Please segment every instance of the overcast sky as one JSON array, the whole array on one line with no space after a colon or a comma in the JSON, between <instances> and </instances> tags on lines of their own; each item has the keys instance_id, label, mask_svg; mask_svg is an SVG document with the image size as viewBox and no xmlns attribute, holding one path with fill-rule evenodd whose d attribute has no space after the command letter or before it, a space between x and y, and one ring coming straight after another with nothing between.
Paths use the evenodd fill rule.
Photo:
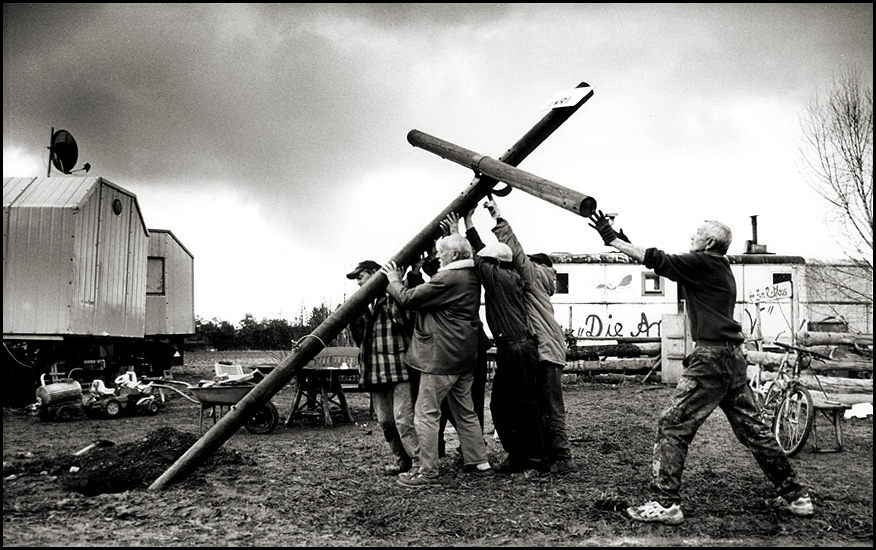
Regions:
<instances>
[{"instance_id":1,"label":"overcast sky","mask_svg":"<svg viewBox=\"0 0 876 550\"><path fill-rule=\"evenodd\" d=\"M407 143L407 132L416 129L496 159L547 113L541 109L553 95L587 81L595 96L522 163L520 168L595 198L637 244L685 253L691 235L705 218L722 220L735 231L731 253L742 253L751 233L751 215L758 215L758 241L774 253L826 259L843 257L825 221L825 205L802 180L797 149L801 142L800 118L816 93L825 93L843 67L856 66L873 87L873 4L319 4L149 4L3 4L3 176L45 176L51 128L68 130L78 142L80 165L137 195L147 227L171 230L195 256L195 311L199 316L237 322L245 316L292 319L320 304L337 305L359 288L344 276L362 258L385 263L466 188L474 173ZM528 252L587 253L607 250L584 219L517 190L498 203ZM481 208L474 220L488 243L492 221Z\"/></svg>"}]
</instances>

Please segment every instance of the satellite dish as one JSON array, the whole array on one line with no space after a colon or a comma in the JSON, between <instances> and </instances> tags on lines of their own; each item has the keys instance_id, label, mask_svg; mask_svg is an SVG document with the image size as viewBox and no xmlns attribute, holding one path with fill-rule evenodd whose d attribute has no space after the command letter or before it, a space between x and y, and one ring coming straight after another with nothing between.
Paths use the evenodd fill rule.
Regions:
<instances>
[{"instance_id":1,"label":"satellite dish","mask_svg":"<svg viewBox=\"0 0 876 550\"><path fill-rule=\"evenodd\" d=\"M50 158L52 163L56 169L65 174L70 174L78 159L78 147L74 138L70 133L62 129L54 133L51 140L50 153Z\"/></svg>"}]
</instances>

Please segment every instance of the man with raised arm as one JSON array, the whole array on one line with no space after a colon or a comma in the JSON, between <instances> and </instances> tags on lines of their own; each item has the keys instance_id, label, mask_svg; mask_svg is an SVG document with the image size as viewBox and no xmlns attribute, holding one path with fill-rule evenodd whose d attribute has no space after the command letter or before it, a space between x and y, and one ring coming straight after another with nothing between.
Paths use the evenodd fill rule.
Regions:
<instances>
[{"instance_id":1,"label":"man with raised arm","mask_svg":"<svg viewBox=\"0 0 876 550\"><path fill-rule=\"evenodd\" d=\"M499 241L511 247L513 265L525 283L525 301L530 325L538 340L538 365L536 369L535 394L539 406L541 426L547 453L546 459L551 473L568 473L575 468L571 453L571 446L566 428L564 399L562 385L562 371L566 364L566 342L564 333L555 317L550 297L556 292L556 273L548 256L542 253L527 255L507 221L502 216L494 200L490 199L484 205L497 223L492 230Z\"/></svg>"},{"instance_id":2,"label":"man with raised arm","mask_svg":"<svg viewBox=\"0 0 876 550\"><path fill-rule=\"evenodd\" d=\"M726 255L732 239L731 230L724 224L713 220L705 221L691 238L689 253L672 255L655 248L645 248L631 243L614 230L608 218L600 211L591 217L591 226L598 231L605 245L619 250L660 275L679 283L682 287L692 337L697 346L684 360L684 369L669 406L659 418L653 454L651 487L655 499L642 505L628 508L627 512L633 520L674 525L683 522L680 488L687 451L698 430L717 406L723 410L738 440L750 449L759 466L776 489L778 496L769 500L769 504L782 507L799 516L813 515L813 505L805 489L797 480L791 465L766 424L760 419L751 389L747 382L747 363L742 346L741 325L733 318L736 299L736 282Z\"/></svg>"}]
</instances>

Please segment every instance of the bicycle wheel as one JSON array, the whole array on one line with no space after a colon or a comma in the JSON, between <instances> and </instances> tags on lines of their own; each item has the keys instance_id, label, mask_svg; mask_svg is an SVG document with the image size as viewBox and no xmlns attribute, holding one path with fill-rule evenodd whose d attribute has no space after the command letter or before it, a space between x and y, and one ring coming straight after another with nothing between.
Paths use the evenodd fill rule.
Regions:
<instances>
[{"instance_id":1,"label":"bicycle wheel","mask_svg":"<svg viewBox=\"0 0 876 550\"><path fill-rule=\"evenodd\" d=\"M790 457L798 453L803 447L812 428L815 418L815 411L811 395L807 389L799 387L789 392L782 401L777 410L773 426L773 431L777 441L786 455Z\"/></svg>"}]
</instances>

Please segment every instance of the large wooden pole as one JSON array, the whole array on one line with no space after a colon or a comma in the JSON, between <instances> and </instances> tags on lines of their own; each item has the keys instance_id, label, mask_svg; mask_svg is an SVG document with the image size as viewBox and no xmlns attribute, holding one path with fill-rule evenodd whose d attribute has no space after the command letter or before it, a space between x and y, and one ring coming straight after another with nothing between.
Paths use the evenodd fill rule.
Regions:
<instances>
[{"instance_id":1,"label":"large wooden pole","mask_svg":"<svg viewBox=\"0 0 876 550\"><path fill-rule=\"evenodd\" d=\"M562 208L584 217L589 217L596 210L596 201L591 197L514 167L505 162L485 156L417 130L411 130L408 135L408 140L413 146L418 147L492 178L501 181Z\"/></svg>"},{"instance_id":2,"label":"large wooden pole","mask_svg":"<svg viewBox=\"0 0 876 550\"><path fill-rule=\"evenodd\" d=\"M296 348L278 364L276 368L252 390L227 414L223 417L157 479L150 485L149 490L158 490L170 483L184 479L227 441L257 409L267 402L289 382L301 368L307 364L352 321L363 313L369 304L385 291L387 280L385 276L373 276L309 335L301 339ZM441 234L440 223L452 212L465 212L486 196L498 181L477 176L469 186L390 260L400 265L410 265L432 246L433 241ZM593 95L592 89L583 99L573 106L553 109L546 115L500 158L509 165L519 164ZM580 83L577 88L590 87L585 83Z\"/></svg>"}]
</instances>

